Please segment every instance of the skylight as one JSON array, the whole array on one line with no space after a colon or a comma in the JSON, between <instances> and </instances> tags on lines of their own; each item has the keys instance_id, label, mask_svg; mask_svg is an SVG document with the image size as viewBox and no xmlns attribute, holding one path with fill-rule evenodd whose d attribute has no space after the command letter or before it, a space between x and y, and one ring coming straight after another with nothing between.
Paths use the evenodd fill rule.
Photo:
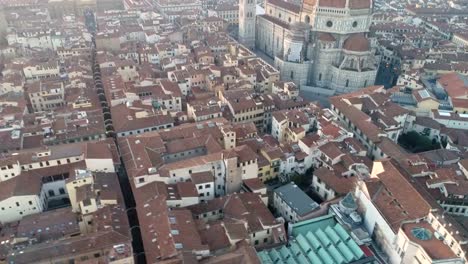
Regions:
<instances>
[{"instance_id":1,"label":"skylight","mask_svg":"<svg viewBox=\"0 0 468 264\"><path fill-rule=\"evenodd\" d=\"M432 233L428 229L420 227L416 227L411 230L411 232L413 235L415 237L420 240L427 241L425 240L430 240L432 237Z\"/></svg>"}]
</instances>

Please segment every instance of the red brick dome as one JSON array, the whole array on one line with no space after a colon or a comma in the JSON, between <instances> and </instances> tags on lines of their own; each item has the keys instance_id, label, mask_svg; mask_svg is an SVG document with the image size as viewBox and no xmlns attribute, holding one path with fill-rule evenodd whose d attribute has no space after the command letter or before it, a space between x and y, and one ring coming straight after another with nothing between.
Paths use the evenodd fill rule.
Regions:
<instances>
[{"instance_id":1,"label":"red brick dome","mask_svg":"<svg viewBox=\"0 0 468 264\"><path fill-rule=\"evenodd\" d=\"M345 50L357 52L362 52L369 51L370 49L370 44L368 39L361 33L357 33L359 34L354 34L349 37L345 41L343 47Z\"/></svg>"},{"instance_id":2,"label":"red brick dome","mask_svg":"<svg viewBox=\"0 0 468 264\"><path fill-rule=\"evenodd\" d=\"M328 33L319 33L318 38L320 41L327 42L335 42L336 40L334 36L332 34Z\"/></svg>"}]
</instances>

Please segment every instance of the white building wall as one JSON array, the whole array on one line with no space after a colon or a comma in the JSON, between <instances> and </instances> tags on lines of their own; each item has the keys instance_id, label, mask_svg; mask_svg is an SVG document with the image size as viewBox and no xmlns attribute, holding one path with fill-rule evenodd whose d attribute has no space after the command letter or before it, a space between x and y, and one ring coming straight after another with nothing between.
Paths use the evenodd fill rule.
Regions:
<instances>
[{"instance_id":1,"label":"white building wall","mask_svg":"<svg viewBox=\"0 0 468 264\"><path fill-rule=\"evenodd\" d=\"M368 31L369 26L372 19L368 10L360 11L352 11L343 9L335 8L328 8L318 8L317 13L314 20L313 29L315 31L335 33L342 34L346 34L364 32ZM347 12L352 12L355 13L351 15ZM329 21L333 22L330 27ZM361 14L357 13L360 12Z\"/></svg>"},{"instance_id":2,"label":"white building wall","mask_svg":"<svg viewBox=\"0 0 468 264\"><path fill-rule=\"evenodd\" d=\"M21 174L21 168L19 164L19 162L8 165L1 167L0 174L0 181L4 181L12 178L17 176Z\"/></svg>"},{"instance_id":3,"label":"white building wall","mask_svg":"<svg viewBox=\"0 0 468 264\"><path fill-rule=\"evenodd\" d=\"M334 195L336 195L334 191L330 188L328 188L326 184L322 181L319 182L320 179L318 177L314 176L313 175L312 183L312 187L314 190L322 199L327 201L332 200L337 196Z\"/></svg>"},{"instance_id":4,"label":"white building wall","mask_svg":"<svg viewBox=\"0 0 468 264\"><path fill-rule=\"evenodd\" d=\"M199 197L182 197L181 199L175 200L166 200L167 206L171 208L181 207L185 207L199 203Z\"/></svg>"},{"instance_id":5,"label":"white building wall","mask_svg":"<svg viewBox=\"0 0 468 264\"><path fill-rule=\"evenodd\" d=\"M96 199L90 199L90 203L91 204L85 205L82 200L79 204L79 206L81 214L89 214L97 211L98 207L97 204Z\"/></svg>"},{"instance_id":6,"label":"white building wall","mask_svg":"<svg viewBox=\"0 0 468 264\"><path fill-rule=\"evenodd\" d=\"M210 200L214 199L215 195L215 183L213 182L206 182L208 183L204 183L196 184L196 188L199 195L199 198L201 202Z\"/></svg>"},{"instance_id":7,"label":"white building wall","mask_svg":"<svg viewBox=\"0 0 468 264\"><path fill-rule=\"evenodd\" d=\"M270 244L272 240L272 231L270 230L268 230L272 228L269 228L269 229L265 229L261 231L252 233L250 235L250 244L255 247L260 247L263 245Z\"/></svg>"},{"instance_id":8,"label":"white building wall","mask_svg":"<svg viewBox=\"0 0 468 264\"><path fill-rule=\"evenodd\" d=\"M291 222L296 222L299 220L298 219L297 215L289 205L275 192L274 191L273 204L277 214L278 212L286 221Z\"/></svg>"},{"instance_id":9,"label":"white building wall","mask_svg":"<svg viewBox=\"0 0 468 264\"><path fill-rule=\"evenodd\" d=\"M449 128L461 129L468 130L468 119L464 120L449 119L435 118L432 114L432 118L434 118L434 120L444 125Z\"/></svg>"},{"instance_id":10,"label":"white building wall","mask_svg":"<svg viewBox=\"0 0 468 264\"><path fill-rule=\"evenodd\" d=\"M54 76L58 76L60 70L58 66L57 67L47 68L38 68L30 66L23 68L23 72L26 79L39 79L48 76L52 77Z\"/></svg>"},{"instance_id":11,"label":"white building wall","mask_svg":"<svg viewBox=\"0 0 468 264\"><path fill-rule=\"evenodd\" d=\"M85 159L86 166L88 170L102 172L107 172L112 173L110 172L115 172L115 168L114 163L112 159Z\"/></svg>"},{"instance_id":12,"label":"white building wall","mask_svg":"<svg viewBox=\"0 0 468 264\"><path fill-rule=\"evenodd\" d=\"M374 85L377 72L377 70L366 71L364 72L349 71L337 68L332 66L331 69L332 78L331 79L331 88L335 90L338 93L347 93L355 91L368 86Z\"/></svg>"},{"instance_id":13,"label":"white building wall","mask_svg":"<svg viewBox=\"0 0 468 264\"><path fill-rule=\"evenodd\" d=\"M278 70L280 70L280 79L286 81L293 81L297 85L301 86L302 85L306 85L308 81L308 77L309 73L312 63L310 62L305 62L301 63L291 62L285 61L275 56L275 65Z\"/></svg>"},{"instance_id":14,"label":"white building wall","mask_svg":"<svg viewBox=\"0 0 468 264\"><path fill-rule=\"evenodd\" d=\"M240 167L242 175L242 180L257 178L258 174L258 165L255 159L254 161L248 161L251 163L246 162Z\"/></svg>"},{"instance_id":15,"label":"white building wall","mask_svg":"<svg viewBox=\"0 0 468 264\"><path fill-rule=\"evenodd\" d=\"M60 181L48 182L43 184L41 192L48 200L56 199L60 199L66 197L68 197L67 190L65 182L65 180L58 180ZM53 195L51 195L52 193L53 191Z\"/></svg>"},{"instance_id":16,"label":"white building wall","mask_svg":"<svg viewBox=\"0 0 468 264\"><path fill-rule=\"evenodd\" d=\"M385 253L390 259L390 263L401 263L401 258L397 251L395 247L396 235L383 217L378 210L369 199L361 190L357 189L355 193L355 196L358 201L359 206L364 210L364 225L366 229L373 237L377 242ZM378 229L381 232L374 234L376 231L376 225L378 225Z\"/></svg>"},{"instance_id":17,"label":"white building wall","mask_svg":"<svg viewBox=\"0 0 468 264\"><path fill-rule=\"evenodd\" d=\"M0 202L0 223L3 224L12 222L20 220L27 215L39 213L43 211L42 201L40 199L38 195L28 195L24 196L14 196L4 200Z\"/></svg>"}]
</instances>

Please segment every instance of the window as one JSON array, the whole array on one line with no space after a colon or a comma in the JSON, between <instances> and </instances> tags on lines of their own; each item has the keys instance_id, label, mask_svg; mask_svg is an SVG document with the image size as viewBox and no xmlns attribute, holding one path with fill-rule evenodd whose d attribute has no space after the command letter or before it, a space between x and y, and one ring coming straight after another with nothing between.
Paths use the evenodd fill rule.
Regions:
<instances>
[{"instance_id":1,"label":"window","mask_svg":"<svg viewBox=\"0 0 468 264\"><path fill-rule=\"evenodd\" d=\"M20 206L19 202L16 202L16 206L19 207Z\"/></svg>"},{"instance_id":2,"label":"window","mask_svg":"<svg viewBox=\"0 0 468 264\"><path fill-rule=\"evenodd\" d=\"M322 79L322 73L320 73L318 79L320 82Z\"/></svg>"},{"instance_id":3,"label":"window","mask_svg":"<svg viewBox=\"0 0 468 264\"><path fill-rule=\"evenodd\" d=\"M33 204L32 201L27 202L30 204L28 205L32 205Z\"/></svg>"},{"instance_id":4,"label":"window","mask_svg":"<svg viewBox=\"0 0 468 264\"><path fill-rule=\"evenodd\" d=\"M355 28L357 27L358 23L359 22L355 21L352 23L352 27Z\"/></svg>"},{"instance_id":5,"label":"window","mask_svg":"<svg viewBox=\"0 0 468 264\"><path fill-rule=\"evenodd\" d=\"M48 192L49 196L53 197L54 195L55 197L55 193L54 190L49 190Z\"/></svg>"},{"instance_id":6,"label":"window","mask_svg":"<svg viewBox=\"0 0 468 264\"><path fill-rule=\"evenodd\" d=\"M327 27L331 28L333 26L333 22L331 21L327 21L326 24Z\"/></svg>"},{"instance_id":7,"label":"window","mask_svg":"<svg viewBox=\"0 0 468 264\"><path fill-rule=\"evenodd\" d=\"M294 73L292 70L290 74L290 79L294 79Z\"/></svg>"},{"instance_id":8,"label":"window","mask_svg":"<svg viewBox=\"0 0 468 264\"><path fill-rule=\"evenodd\" d=\"M346 82L345 87L349 87L349 79L347 79Z\"/></svg>"},{"instance_id":9,"label":"window","mask_svg":"<svg viewBox=\"0 0 468 264\"><path fill-rule=\"evenodd\" d=\"M65 192L64 188L59 188L59 192L61 195L65 194Z\"/></svg>"}]
</instances>

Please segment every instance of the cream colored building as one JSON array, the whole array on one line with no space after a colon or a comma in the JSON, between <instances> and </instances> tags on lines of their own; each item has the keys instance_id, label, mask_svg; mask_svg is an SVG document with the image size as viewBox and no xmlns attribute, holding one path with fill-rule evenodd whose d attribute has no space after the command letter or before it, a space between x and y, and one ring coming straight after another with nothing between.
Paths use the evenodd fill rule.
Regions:
<instances>
[{"instance_id":1,"label":"cream colored building","mask_svg":"<svg viewBox=\"0 0 468 264\"><path fill-rule=\"evenodd\" d=\"M468 47L468 35L466 34L459 33L455 33L452 38L452 42L459 46L464 47Z\"/></svg>"},{"instance_id":2,"label":"cream colored building","mask_svg":"<svg viewBox=\"0 0 468 264\"><path fill-rule=\"evenodd\" d=\"M229 24L234 25L238 25L239 23L239 8L237 5L225 4L220 4L218 5L217 5L213 11L214 11L217 16L218 17L223 19L227 21Z\"/></svg>"}]
</instances>

